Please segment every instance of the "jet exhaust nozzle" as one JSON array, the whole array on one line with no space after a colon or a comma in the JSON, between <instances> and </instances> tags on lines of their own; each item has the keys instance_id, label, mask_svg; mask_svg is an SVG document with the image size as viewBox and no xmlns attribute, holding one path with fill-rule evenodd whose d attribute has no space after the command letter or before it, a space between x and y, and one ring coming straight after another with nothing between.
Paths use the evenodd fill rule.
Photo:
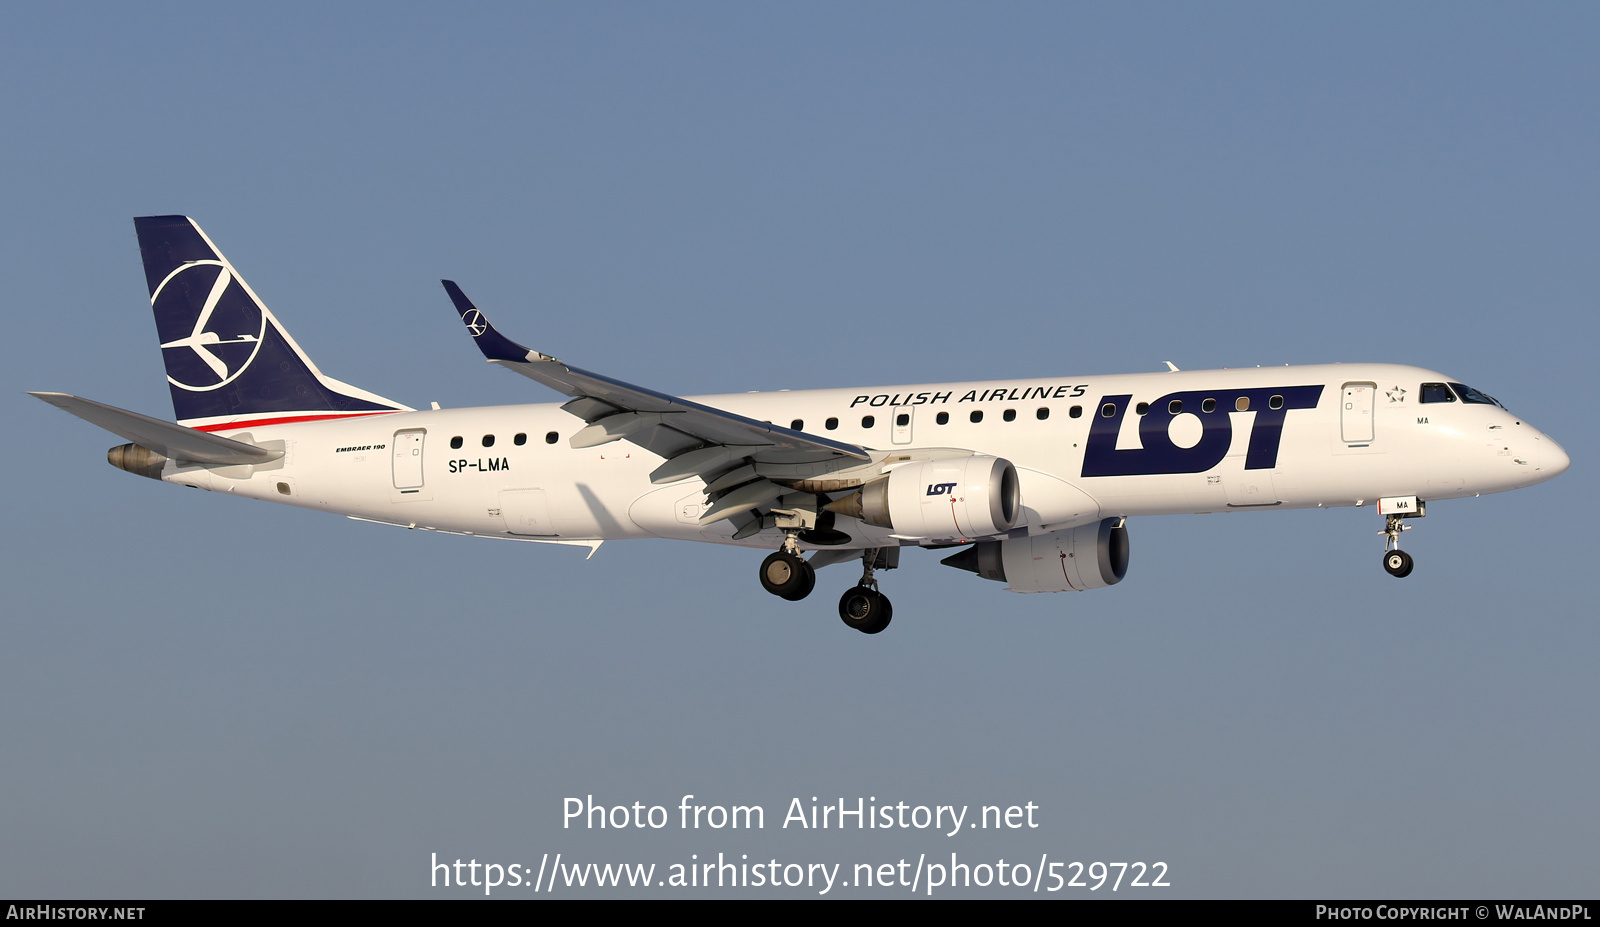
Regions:
<instances>
[{"instance_id":1,"label":"jet exhaust nozzle","mask_svg":"<svg viewBox=\"0 0 1600 927\"><path fill-rule=\"evenodd\" d=\"M115 467L144 477L159 480L168 458L162 454L137 444L130 443L110 448L107 452L108 462Z\"/></svg>"}]
</instances>

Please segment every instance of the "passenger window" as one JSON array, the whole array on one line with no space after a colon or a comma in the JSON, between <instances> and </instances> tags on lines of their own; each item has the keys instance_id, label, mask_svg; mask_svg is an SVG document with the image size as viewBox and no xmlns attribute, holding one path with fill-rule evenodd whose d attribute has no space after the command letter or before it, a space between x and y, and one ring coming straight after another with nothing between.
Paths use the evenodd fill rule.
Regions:
<instances>
[{"instance_id":1,"label":"passenger window","mask_svg":"<svg viewBox=\"0 0 1600 927\"><path fill-rule=\"evenodd\" d=\"M483 447L488 448L493 447L495 440L495 435L484 435L481 442Z\"/></svg>"},{"instance_id":2,"label":"passenger window","mask_svg":"<svg viewBox=\"0 0 1600 927\"><path fill-rule=\"evenodd\" d=\"M1016 411L1013 409L1006 409L1003 414L1003 420L1010 423L1016 419Z\"/></svg>"},{"instance_id":3,"label":"passenger window","mask_svg":"<svg viewBox=\"0 0 1600 927\"><path fill-rule=\"evenodd\" d=\"M1048 419L1050 411L1047 407L1042 407L1036 410L1036 418L1041 421Z\"/></svg>"},{"instance_id":4,"label":"passenger window","mask_svg":"<svg viewBox=\"0 0 1600 927\"><path fill-rule=\"evenodd\" d=\"M552 445L556 443L558 439L558 432L551 431L545 437L546 443Z\"/></svg>"},{"instance_id":5,"label":"passenger window","mask_svg":"<svg viewBox=\"0 0 1600 927\"><path fill-rule=\"evenodd\" d=\"M1075 419L1081 417L1083 411L1082 406L1074 405L1069 410L1069 417Z\"/></svg>"},{"instance_id":6,"label":"passenger window","mask_svg":"<svg viewBox=\"0 0 1600 927\"><path fill-rule=\"evenodd\" d=\"M1179 415L1182 411L1182 400L1173 400L1169 402L1168 410L1170 415Z\"/></svg>"},{"instance_id":7,"label":"passenger window","mask_svg":"<svg viewBox=\"0 0 1600 927\"><path fill-rule=\"evenodd\" d=\"M862 418L861 423L861 427L864 429L871 429L875 423L875 417L871 415L867 415Z\"/></svg>"},{"instance_id":8,"label":"passenger window","mask_svg":"<svg viewBox=\"0 0 1600 927\"><path fill-rule=\"evenodd\" d=\"M1243 412L1249 410L1249 397L1241 396L1236 399L1235 407L1236 411Z\"/></svg>"},{"instance_id":9,"label":"passenger window","mask_svg":"<svg viewBox=\"0 0 1600 927\"><path fill-rule=\"evenodd\" d=\"M969 416L969 420L973 423L980 423L983 418L983 412L980 410L973 410Z\"/></svg>"},{"instance_id":10,"label":"passenger window","mask_svg":"<svg viewBox=\"0 0 1600 927\"><path fill-rule=\"evenodd\" d=\"M517 446L522 446L526 444L527 438L526 433L519 433L514 436L514 444Z\"/></svg>"},{"instance_id":11,"label":"passenger window","mask_svg":"<svg viewBox=\"0 0 1600 927\"><path fill-rule=\"evenodd\" d=\"M1280 395L1274 395L1270 397L1269 404L1269 408L1273 410L1278 410L1284 407L1284 398Z\"/></svg>"},{"instance_id":12,"label":"passenger window","mask_svg":"<svg viewBox=\"0 0 1600 927\"><path fill-rule=\"evenodd\" d=\"M791 429L797 431L804 431L804 422L800 419L796 419L791 422Z\"/></svg>"},{"instance_id":13,"label":"passenger window","mask_svg":"<svg viewBox=\"0 0 1600 927\"><path fill-rule=\"evenodd\" d=\"M1141 402L1136 405L1135 410L1136 415L1143 416L1148 412L1148 403Z\"/></svg>"},{"instance_id":14,"label":"passenger window","mask_svg":"<svg viewBox=\"0 0 1600 927\"><path fill-rule=\"evenodd\" d=\"M1443 383L1422 383L1420 403L1435 403L1456 402L1456 398L1447 385Z\"/></svg>"},{"instance_id":15,"label":"passenger window","mask_svg":"<svg viewBox=\"0 0 1600 927\"><path fill-rule=\"evenodd\" d=\"M901 413L896 415L896 425L899 427L904 427L910 423L910 415L905 413Z\"/></svg>"},{"instance_id":16,"label":"passenger window","mask_svg":"<svg viewBox=\"0 0 1600 927\"><path fill-rule=\"evenodd\" d=\"M455 436L450 439L450 447L453 449L458 449L462 448L464 442L462 436Z\"/></svg>"},{"instance_id":17,"label":"passenger window","mask_svg":"<svg viewBox=\"0 0 1600 927\"><path fill-rule=\"evenodd\" d=\"M942 411L937 414L936 419L937 424L942 425L947 424L949 420L949 413Z\"/></svg>"},{"instance_id":18,"label":"passenger window","mask_svg":"<svg viewBox=\"0 0 1600 927\"><path fill-rule=\"evenodd\" d=\"M1202 403L1202 412L1209 413L1215 411L1216 405L1216 401L1212 398L1207 398Z\"/></svg>"},{"instance_id":19,"label":"passenger window","mask_svg":"<svg viewBox=\"0 0 1600 927\"><path fill-rule=\"evenodd\" d=\"M1117 411L1115 403L1105 403L1102 407L1101 412L1102 416L1107 418L1114 417Z\"/></svg>"},{"instance_id":20,"label":"passenger window","mask_svg":"<svg viewBox=\"0 0 1600 927\"><path fill-rule=\"evenodd\" d=\"M831 417L825 420L825 428L830 431L837 429L839 422L837 417Z\"/></svg>"}]
</instances>

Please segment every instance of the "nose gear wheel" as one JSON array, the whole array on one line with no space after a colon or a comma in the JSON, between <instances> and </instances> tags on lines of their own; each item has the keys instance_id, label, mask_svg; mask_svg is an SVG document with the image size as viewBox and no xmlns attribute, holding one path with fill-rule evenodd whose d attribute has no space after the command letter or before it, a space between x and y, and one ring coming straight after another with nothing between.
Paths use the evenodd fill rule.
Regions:
<instances>
[{"instance_id":1,"label":"nose gear wheel","mask_svg":"<svg viewBox=\"0 0 1600 927\"><path fill-rule=\"evenodd\" d=\"M1397 578L1404 578L1414 570L1414 560L1411 555L1399 549L1399 536L1405 530L1409 530L1412 526L1404 523L1404 519L1416 515L1406 515L1392 514L1386 516L1385 529L1381 532L1385 537L1385 553L1383 557L1383 567L1391 575Z\"/></svg>"}]
</instances>

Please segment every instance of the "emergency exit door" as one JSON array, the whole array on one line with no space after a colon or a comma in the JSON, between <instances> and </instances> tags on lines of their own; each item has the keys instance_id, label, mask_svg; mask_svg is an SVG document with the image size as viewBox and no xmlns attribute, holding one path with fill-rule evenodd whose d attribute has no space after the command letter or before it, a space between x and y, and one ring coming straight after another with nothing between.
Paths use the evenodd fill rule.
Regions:
<instances>
[{"instance_id":1,"label":"emergency exit door","mask_svg":"<svg viewBox=\"0 0 1600 927\"><path fill-rule=\"evenodd\" d=\"M396 489L409 493L419 491L423 485L423 455L425 432L421 431L396 432L392 443L393 475L394 485Z\"/></svg>"},{"instance_id":2,"label":"emergency exit door","mask_svg":"<svg viewBox=\"0 0 1600 927\"><path fill-rule=\"evenodd\" d=\"M1374 418L1376 383L1346 383L1343 388L1341 404L1341 433L1346 444L1370 444L1375 437Z\"/></svg>"}]
</instances>

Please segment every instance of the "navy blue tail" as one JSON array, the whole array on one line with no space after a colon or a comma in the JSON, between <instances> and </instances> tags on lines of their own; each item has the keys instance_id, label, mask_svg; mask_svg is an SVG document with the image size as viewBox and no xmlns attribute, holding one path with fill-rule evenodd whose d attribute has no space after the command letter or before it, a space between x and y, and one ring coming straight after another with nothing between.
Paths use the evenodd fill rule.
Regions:
<instances>
[{"instance_id":1,"label":"navy blue tail","mask_svg":"<svg viewBox=\"0 0 1600 927\"><path fill-rule=\"evenodd\" d=\"M177 420L202 427L246 419L299 419L409 410L404 406L330 378L320 372L197 225L185 216L159 216L134 219Z\"/></svg>"}]
</instances>

